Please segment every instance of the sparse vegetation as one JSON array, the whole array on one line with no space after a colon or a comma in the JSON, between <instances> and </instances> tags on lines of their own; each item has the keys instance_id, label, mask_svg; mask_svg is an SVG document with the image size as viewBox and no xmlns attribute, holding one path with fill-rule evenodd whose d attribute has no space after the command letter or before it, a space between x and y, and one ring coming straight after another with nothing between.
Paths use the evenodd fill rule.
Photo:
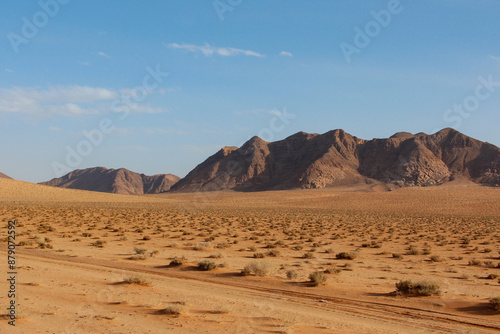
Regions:
<instances>
[{"instance_id":1,"label":"sparse vegetation","mask_svg":"<svg viewBox=\"0 0 500 334\"><path fill-rule=\"evenodd\" d=\"M309 277L310 282L315 286L318 286L322 284L325 284L327 280L327 277L324 272L320 271L316 271L316 272L310 274Z\"/></svg>"},{"instance_id":2,"label":"sparse vegetation","mask_svg":"<svg viewBox=\"0 0 500 334\"><path fill-rule=\"evenodd\" d=\"M209 271L213 270L217 268L217 264L215 262L207 260L203 260L205 261L200 261L198 264L198 268L201 270L205 271Z\"/></svg>"},{"instance_id":3,"label":"sparse vegetation","mask_svg":"<svg viewBox=\"0 0 500 334\"><path fill-rule=\"evenodd\" d=\"M396 291L398 294L410 296L425 296L440 295L441 291L440 287L436 284L425 282L413 282L410 280L400 281L400 282L396 283Z\"/></svg>"},{"instance_id":4,"label":"sparse vegetation","mask_svg":"<svg viewBox=\"0 0 500 334\"><path fill-rule=\"evenodd\" d=\"M128 284L138 285L145 286L150 286L152 285L151 281L147 278L143 276L132 276L124 278L123 283Z\"/></svg>"},{"instance_id":5,"label":"sparse vegetation","mask_svg":"<svg viewBox=\"0 0 500 334\"><path fill-rule=\"evenodd\" d=\"M241 273L244 275L248 275L253 274L257 276L268 276L272 274L276 271L276 265L270 262L263 260L257 260L259 261L254 261L245 266Z\"/></svg>"}]
</instances>

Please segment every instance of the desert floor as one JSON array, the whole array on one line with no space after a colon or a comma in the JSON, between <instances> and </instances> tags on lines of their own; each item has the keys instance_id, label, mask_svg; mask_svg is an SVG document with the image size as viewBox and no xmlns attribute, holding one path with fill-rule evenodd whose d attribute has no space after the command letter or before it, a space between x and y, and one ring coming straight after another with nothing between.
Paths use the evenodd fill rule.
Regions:
<instances>
[{"instance_id":1,"label":"desert floor","mask_svg":"<svg viewBox=\"0 0 500 334\"><path fill-rule=\"evenodd\" d=\"M3 260L0 284L0 333L498 333L500 329L500 312L490 308L489 299L500 296L500 189L460 184L435 187L398 189L390 192L372 185L331 189L250 193L221 192L194 194L165 194L146 196L124 196L53 188L0 178L0 235ZM8 326L7 222L16 219L17 314L16 327ZM396 285L401 279L438 285L441 295L415 296L396 294ZM327 278L325 283L314 287L308 276L318 270ZM216 266L213 270L199 270L201 260Z\"/></svg>"}]
</instances>

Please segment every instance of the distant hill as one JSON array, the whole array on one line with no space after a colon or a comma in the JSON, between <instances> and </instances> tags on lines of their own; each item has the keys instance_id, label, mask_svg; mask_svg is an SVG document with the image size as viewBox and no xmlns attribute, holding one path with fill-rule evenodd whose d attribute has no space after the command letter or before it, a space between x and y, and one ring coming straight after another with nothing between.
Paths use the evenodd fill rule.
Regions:
<instances>
[{"instance_id":1,"label":"distant hill","mask_svg":"<svg viewBox=\"0 0 500 334\"><path fill-rule=\"evenodd\" d=\"M0 178L5 178L10 179L12 178L0 172Z\"/></svg>"},{"instance_id":2,"label":"distant hill","mask_svg":"<svg viewBox=\"0 0 500 334\"><path fill-rule=\"evenodd\" d=\"M251 191L302 188L318 188L367 182L378 181L399 186L420 186L437 185L456 179L468 180L483 185L500 186L500 149L494 145L471 138L453 129L448 128L431 135L423 133L413 134L405 132L397 133L389 138L368 140L360 139L341 130L333 130L321 135L299 132L281 141L267 142L258 137L253 137L239 148L235 147L225 147L192 170L187 176L172 186L171 191L185 192L227 190Z\"/></svg>"},{"instance_id":3,"label":"distant hill","mask_svg":"<svg viewBox=\"0 0 500 334\"><path fill-rule=\"evenodd\" d=\"M86 190L122 194L153 194L168 191L172 185L176 183L180 178L171 174L162 174L150 176L133 172L123 168L117 169L109 169L102 167L91 168L73 171L59 178L55 178L49 181L39 184L57 187Z\"/></svg>"}]
</instances>

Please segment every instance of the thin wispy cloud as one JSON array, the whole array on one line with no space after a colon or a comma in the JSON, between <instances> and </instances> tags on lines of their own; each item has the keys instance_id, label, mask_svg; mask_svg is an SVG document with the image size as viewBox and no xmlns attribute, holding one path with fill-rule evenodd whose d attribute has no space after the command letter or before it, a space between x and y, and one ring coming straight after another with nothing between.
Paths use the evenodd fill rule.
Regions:
<instances>
[{"instance_id":1,"label":"thin wispy cloud","mask_svg":"<svg viewBox=\"0 0 500 334\"><path fill-rule=\"evenodd\" d=\"M236 56L241 55L248 56L261 57L265 57L264 55L252 50L247 50L230 47L218 47L210 45L206 43L203 45L186 44L186 43L181 44L175 43L171 43L169 44L165 44L168 48L182 50L194 53L198 53L202 54L207 57L216 55L223 56Z\"/></svg>"},{"instance_id":2,"label":"thin wispy cloud","mask_svg":"<svg viewBox=\"0 0 500 334\"><path fill-rule=\"evenodd\" d=\"M6 68L4 70L9 73L13 73L14 71L12 69Z\"/></svg>"},{"instance_id":3,"label":"thin wispy cloud","mask_svg":"<svg viewBox=\"0 0 500 334\"><path fill-rule=\"evenodd\" d=\"M500 61L500 57L492 55L488 56L491 57L489 58L497 61Z\"/></svg>"},{"instance_id":4,"label":"thin wispy cloud","mask_svg":"<svg viewBox=\"0 0 500 334\"><path fill-rule=\"evenodd\" d=\"M293 57L293 54L289 52L285 51L283 51L278 55L288 57Z\"/></svg>"},{"instance_id":5,"label":"thin wispy cloud","mask_svg":"<svg viewBox=\"0 0 500 334\"><path fill-rule=\"evenodd\" d=\"M69 116L81 116L85 115L111 111L111 101L116 100L121 98L125 91L129 92L134 90L127 89L121 91L106 89L108 88L81 86L57 86L48 88L30 87L15 87L8 89L0 89L0 113L13 113L26 114L44 117L56 115ZM153 114L167 112L167 109L152 106L147 103L136 103L128 106L131 113L142 113Z\"/></svg>"},{"instance_id":6,"label":"thin wispy cloud","mask_svg":"<svg viewBox=\"0 0 500 334\"><path fill-rule=\"evenodd\" d=\"M91 66L91 63L86 61L78 61L77 63L84 66Z\"/></svg>"},{"instance_id":7,"label":"thin wispy cloud","mask_svg":"<svg viewBox=\"0 0 500 334\"><path fill-rule=\"evenodd\" d=\"M56 126L50 126L49 129L49 131L55 132L59 132L63 130L62 129Z\"/></svg>"},{"instance_id":8,"label":"thin wispy cloud","mask_svg":"<svg viewBox=\"0 0 500 334\"><path fill-rule=\"evenodd\" d=\"M97 53L98 55L103 57L110 58L112 58L110 56L105 53L101 51Z\"/></svg>"},{"instance_id":9,"label":"thin wispy cloud","mask_svg":"<svg viewBox=\"0 0 500 334\"><path fill-rule=\"evenodd\" d=\"M275 116L278 116L282 114L282 112L277 109L253 109L251 110L237 111L233 111L233 113L239 116L248 115L252 115L267 114Z\"/></svg>"}]
</instances>

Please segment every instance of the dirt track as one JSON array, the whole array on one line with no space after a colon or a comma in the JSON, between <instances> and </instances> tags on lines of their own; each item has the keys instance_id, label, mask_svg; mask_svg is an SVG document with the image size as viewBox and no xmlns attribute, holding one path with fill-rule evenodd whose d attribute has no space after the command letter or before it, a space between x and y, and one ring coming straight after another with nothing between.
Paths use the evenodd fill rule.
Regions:
<instances>
[{"instance_id":1,"label":"dirt track","mask_svg":"<svg viewBox=\"0 0 500 334\"><path fill-rule=\"evenodd\" d=\"M232 275L210 274L200 275L200 272L194 272L188 267L183 270L174 270L166 268L158 268L135 264L86 258L80 258L50 253L38 250L23 249L19 254L21 259L28 263L32 260L52 265L68 267L77 267L90 271L106 271L110 269L130 273L139 273L160 279L164 277L177 280L183 285L188 280L190 285L195 285L199 287L220 290L245 298L257 298L264 301L284 303L334 313L336 318L354 318L359 325L359 320L373 324L374 331L382 322L386 328L393 328L398 333L425 333L429 332L444 333L456 333L460 330L468 330L472 333L497 333L500 329L500 321L497 316L490 320L486 320L479 317L464 316L431 310L415 308L393 304L375 302L365 300L326 296L310 293L300 292L295 289L286 289L270 287L234 279L226 279ZM400 332L398 328L404 323L404 331ZM273 308L279 308L281 304L274 304ZM265 331L265 327L258 330Z\"/></svg>"}]
</instances>

